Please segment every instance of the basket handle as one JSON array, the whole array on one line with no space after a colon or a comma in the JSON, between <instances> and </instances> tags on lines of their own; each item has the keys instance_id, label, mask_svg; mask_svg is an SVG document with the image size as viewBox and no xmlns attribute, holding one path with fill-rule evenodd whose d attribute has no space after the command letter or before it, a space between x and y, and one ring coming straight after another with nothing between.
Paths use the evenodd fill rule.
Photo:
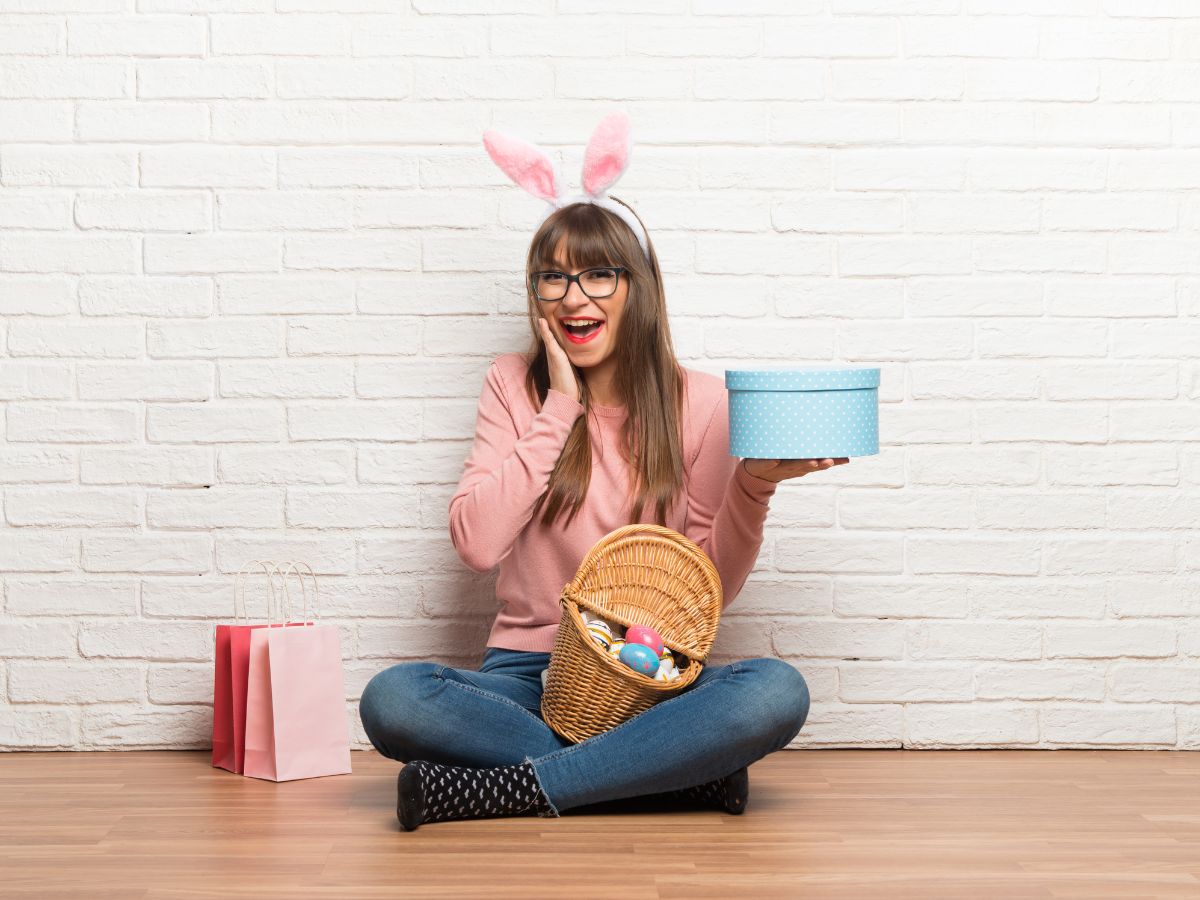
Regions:
<instances>
[{"instance_id":1,"label":"basket handle","mask_svg":"<svg viewBox=\"0 0 1200 900\"><path fill-rule=\"evenodd\" d=\"M649 534L685 550L701 566L712 589L712 602L715 608L708 611L718 623L724 604L720 576L708 555L692 540L675 530L652 523L634 523L616 529L603 537L592 546L578 567L575 576L564 587L559 598L611 618L626 627L631 624L615 616L608 609L595 609L590 605L580 603L580 594L585 578L595 567L598 558L615 543L635 534ZM707 659L708 652L701 653L690 648L681 649L666 643L664 638L664 642L672 651L702 662Z\"/></svg>"}]
</instances>

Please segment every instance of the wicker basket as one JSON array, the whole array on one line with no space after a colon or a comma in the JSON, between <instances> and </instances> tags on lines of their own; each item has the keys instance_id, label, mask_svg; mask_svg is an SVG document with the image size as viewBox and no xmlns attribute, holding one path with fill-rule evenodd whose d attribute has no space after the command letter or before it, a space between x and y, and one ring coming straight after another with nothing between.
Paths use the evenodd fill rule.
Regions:
<instances>
[{"instance_id":1,"label":"wicker basket","mask_svg":"<svg viewBox=\"0 0 1200 900\"><path fill-rule=\"evenodd\" d=\"M714 641L722 607L722 590L718 573L708 556L692 541L670 528L642 523L616 529L597 542L582 561L573 580L564 586L560 599L562 613L541 702L542 717L556 733L575 743L610 729L683 690L697 679ZM659 632L664 644L680 659L680 677L672 681L656 681L613 658L587 634L579 613L581 609L627 627L636 624L649 625Z\"/></svg>"}]
</instances>

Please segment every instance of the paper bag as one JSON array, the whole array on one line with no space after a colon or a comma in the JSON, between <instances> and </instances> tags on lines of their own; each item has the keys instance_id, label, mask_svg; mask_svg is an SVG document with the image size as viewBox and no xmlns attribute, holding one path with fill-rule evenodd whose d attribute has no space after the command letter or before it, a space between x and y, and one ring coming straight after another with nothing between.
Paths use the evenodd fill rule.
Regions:
<instances>
[{"instance_id":1,"label":"paper bag","mask_svg":"<svg viewBox=\"0 0 1200 900\"><path fill-rule=\"evenodd\" d=\"M278 781L351 773L349 736L339 631L335 625L320 623L315 576L306 564L288 563L283 572L285 597L290 598L286 585L287 575L294 572L299 580L304 599L304 617L293 627L285 627L283 622L252 631L249 636L249 652L244 775ZM299 567L306 569L313 582L314 621L308 621L308 593Z\"/></svg>"},{"instance_id":2,"label":"paper bag","mask_svg":"<svg viewBox=\"0 0 1200 900\"><path fill-rule=\"evenodd\" d=\"M273 573L278 570L268 561L254 560L241 568L235 578L235 624L221 624L216 626L212 745L212 766L238 773L243 772L248 669L251 630L263 628L265 624L247 624L244 598L245 579L254 567L261 567L266 573L269 593L267 618L275 602Z\"/></svg>"}]
</instances>

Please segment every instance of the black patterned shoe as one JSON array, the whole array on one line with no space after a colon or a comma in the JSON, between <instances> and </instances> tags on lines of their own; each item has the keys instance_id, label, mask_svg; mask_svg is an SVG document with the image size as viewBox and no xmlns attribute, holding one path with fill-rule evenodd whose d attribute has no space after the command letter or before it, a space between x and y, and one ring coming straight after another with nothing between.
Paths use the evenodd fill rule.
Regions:
<instances>
[{"instance_id":1,"label":"black patterned shoe","mask_svg":"<svg viewBox=\"0 0 1200 900\"><path fill-rule=\"evenodd\" d=\"M703 808L716 809L737 815L744 812L748 803L749 788L748 767L744 767L722 778L703 784L675 791L665 792L661 797L690 804L697 804Z\"/></svg>"}]
</instances>

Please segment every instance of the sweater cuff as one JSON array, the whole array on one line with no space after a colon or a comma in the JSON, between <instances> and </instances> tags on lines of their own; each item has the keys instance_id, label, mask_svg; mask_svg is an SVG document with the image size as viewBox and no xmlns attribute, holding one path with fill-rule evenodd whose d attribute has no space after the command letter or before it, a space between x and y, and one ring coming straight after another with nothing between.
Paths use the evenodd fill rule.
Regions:
<instances>
[{"instance_id":1,"label":"sweater cuff","mask_svg":"<svg viewBox=\"0 0 1200 900\"><path fill-rule=\"evenodd\" d=\"M584 408L582 403L554 389L549 389L540 411L550 413L553 417L569 424L573 424L576 418L583 413Z\"/></svg>"},{"instance_id":2,"label":"sweater cuff","mask_svg":"<svg viewBox=\"0 0 1200 900\"><path fill-rule=\"evenodd\" d=\"M742 460L738 460L736 467L735 478L744 491L755 500L766 505L777 489L779 483L755 476L747 471Z\"/></svg>"}]
</instances>

